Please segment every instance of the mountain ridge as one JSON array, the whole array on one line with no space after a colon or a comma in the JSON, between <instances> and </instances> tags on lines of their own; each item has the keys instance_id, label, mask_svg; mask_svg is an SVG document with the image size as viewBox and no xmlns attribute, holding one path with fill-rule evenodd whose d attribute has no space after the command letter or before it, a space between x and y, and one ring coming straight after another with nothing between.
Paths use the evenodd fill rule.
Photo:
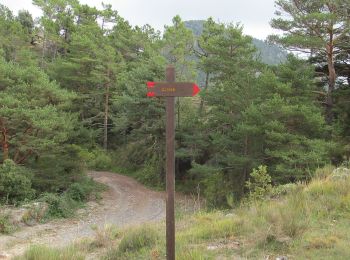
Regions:
<instances>
[{"instance_id":1,"label":"mountain ridge","mask_svg":"<svg viewBox=\"0 0 350 260\"><path fill-rule=\"evenodd\" d=\"M285 61L288 54L287 52L278 46L274 44L271 44L265 41L253 37L252 41L254 45L257 49L257 54L261 59L262 62L267 64L270 65L276 65L284 62ZM203 30L203 25L205 21L203 20L186 20L188 21L184 21L186 27L192 31L196 37L200 36Z\"/></svg>"}]
</instances>

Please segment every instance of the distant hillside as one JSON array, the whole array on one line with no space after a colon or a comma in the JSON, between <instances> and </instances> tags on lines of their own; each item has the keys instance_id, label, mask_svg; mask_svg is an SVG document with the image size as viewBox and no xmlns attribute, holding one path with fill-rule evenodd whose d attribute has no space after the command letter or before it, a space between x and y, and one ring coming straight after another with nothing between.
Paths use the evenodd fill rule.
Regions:
<instances>
[{"instance_id":1,"label":"distant hillside","mask_svg":"<svg viewBox=\"0 0 350 260\"><path fill-rule=\"evenodd\" d=\"M286 60L287 52L281 48L277 46L255 38L253 38L253 43L256 47L257 48L260 55L262 61L267 64L272 65L278 64L283 62ZM191 20L189 21L185 21L185 24L187 28L191 29L196 36L200 36L203 30L203 25L204 21L202 20Z\"/></svg>"}]
</instances>

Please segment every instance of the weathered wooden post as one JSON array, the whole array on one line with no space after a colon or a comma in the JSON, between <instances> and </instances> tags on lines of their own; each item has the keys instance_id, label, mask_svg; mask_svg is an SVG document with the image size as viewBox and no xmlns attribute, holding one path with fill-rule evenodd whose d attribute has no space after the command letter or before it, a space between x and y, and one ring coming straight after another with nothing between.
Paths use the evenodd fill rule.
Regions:
<instances>
[{"instance_id":1,"label":"weathered wooden post","mask_svg":"<svg viewBox=\"0 0 350 260\"><path fill-rule=\"evenodd\" d=\"M166 254L167 260L175 260L175 213L174 209L175 195L175 97L195 96L200 91L199 87L194 83L186 82L175 82L175 70L173 66L168 66L166 69L166 82L147 82L148 91L147 96L150 97L166 97Z\"/></svg>"}]
</instances>

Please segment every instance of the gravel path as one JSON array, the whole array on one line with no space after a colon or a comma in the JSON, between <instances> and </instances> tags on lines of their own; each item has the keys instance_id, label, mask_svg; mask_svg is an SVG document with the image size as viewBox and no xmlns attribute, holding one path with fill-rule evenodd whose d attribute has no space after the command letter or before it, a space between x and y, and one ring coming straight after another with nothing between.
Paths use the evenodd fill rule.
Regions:
<instances>
[{"instance_id":1,"label":"gravel path","mask_svg":"<svg viewBox=\"0 0 350 260\"><path fill-rule=\"evenodd\" d=\"M147 222L163 220L165 216L165 197L164 193L152 191L146 188L133 179L125 176L107 172L95 172L88 172L95 180L109 186L108 191L104 192L103 197L100 204L91 203L88 209L81 217L71 220L60 220L30 227L26 227L15 233L9 236L0 236L0 259L5 259L22 253L32 244L43 244L57 247L66 245L81 238L93 236L94 232L91 227L97 227L102 228L107 224L114 224L120 227Z\"/></svg>"}]
</instances>

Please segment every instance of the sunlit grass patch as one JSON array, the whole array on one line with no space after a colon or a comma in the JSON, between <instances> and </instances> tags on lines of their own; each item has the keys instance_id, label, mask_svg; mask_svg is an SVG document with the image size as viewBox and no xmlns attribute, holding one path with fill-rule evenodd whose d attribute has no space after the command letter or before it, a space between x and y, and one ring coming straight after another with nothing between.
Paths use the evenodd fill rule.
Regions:
<instances>
[{"instance_id":1,"label":"sunlit grass patch","mask_svg":"<svg viewBox=\"0 0 350 260\"><path fill-rule=\"evenodd\" d=\"M190 227L187 227L187 229L179 233L177 237L179 241L184 242L196 242L205 240L209 240L219 238L227 238L231 236L235 236L240 234L242 226L243 221L239 218L226 217L225 215L221 215L216 213L203 213L195 216L192 223Z\"/></svg>"},{"instance_id":2,"label":"sunlit grass patch","mask_svg":"<svg viewBox=\"0 0 350 260\"><path fill-rule=\"evenodd\" d=\"M23 256L14 258L14 259L19 260L82 260L86 257L73 246L69 247L60 250L58 249L54 249L39 245L34 245L29 248Z\"/></svg>"}]
</instances>

